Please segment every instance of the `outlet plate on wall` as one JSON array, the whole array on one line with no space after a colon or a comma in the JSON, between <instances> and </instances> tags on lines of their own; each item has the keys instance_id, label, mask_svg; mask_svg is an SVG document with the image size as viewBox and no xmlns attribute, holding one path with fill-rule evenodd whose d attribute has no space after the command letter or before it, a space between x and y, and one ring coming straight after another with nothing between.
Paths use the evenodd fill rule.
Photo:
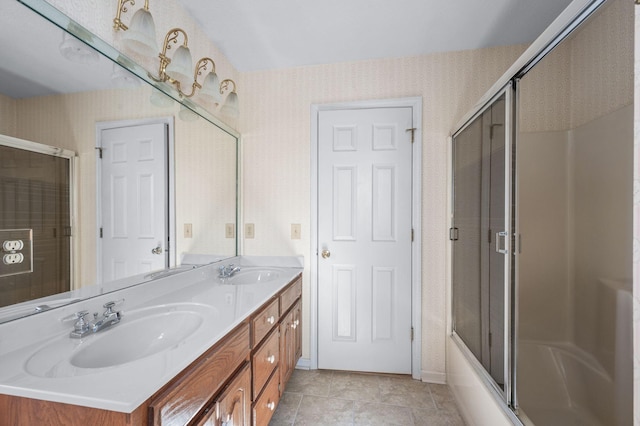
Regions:
<instances>
[{"instance_id":1,"label":"outlet plate on wall","mask_svg":"<svg viewBox=\"0 0 640 426\"><path fill-rule=\"evenodd\" d=\"M291 239L301 239L301 224L291 224Z\"/></svg>"},{"instance_id":2,"label":"outlet plate on wall","mask_svg":"<svg viewBox=\"0 0 640 426\"><path fill-rule=\"evenodd\" d=\"M255 227L253 223L249 223L245 224L245 238L248 239L253 239L255 236Z\"/></svg>"},{"instance_id":3,"label":"outlet plate on wall","mask_svg":"<svg viewBox=\"0 0 640 426\"><path fill-rule=\"evenodd\" d=\"M0 277L28 273L33 272L32 239L32 229L11 229L9 230L0 230Z\"/></svg>"},{"instance_id":4,"label":"outlet plate on wall","mask_svg":"<svg viewBox=\"0 0 640 426\"><path fill-rule=\"evenodd\" d=\"M225 238L235 238L235 224L231 223L227 223L226 225L225 223Z\"/></svg>"}]
</instances>

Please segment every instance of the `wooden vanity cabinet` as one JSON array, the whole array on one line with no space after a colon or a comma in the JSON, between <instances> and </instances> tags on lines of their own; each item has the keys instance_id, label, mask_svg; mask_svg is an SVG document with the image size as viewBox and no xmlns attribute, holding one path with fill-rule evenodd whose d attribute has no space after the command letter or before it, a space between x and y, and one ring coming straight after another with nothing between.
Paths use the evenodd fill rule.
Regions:
<instances>
[{"instance_id":1,"label":"wooden vanity cabinet","mask_svg":"<svg viewBox=\"0 0 640 426\"><path fill-rule=\"evenodd\" d=\"M243 323L179 375L159 392L151 398L148 406L149 420L148 424L153 426L197 424L202 413L209 417L215 396L238 368L249 359L250 350L249 339L250 332L248 323Z\"/></svg>"},{"instance_id":2,"label":"wooden vanity cabinet","mask_svg":"<svg viewBox=\"0 0 640 426\"><path fill-rule=\"evenodd\" d=\"M251 422L251 365L247 362L242 369L236 374L234 379L205 411L202 417L195 425L200 426L218 426L223 425L230 426L249 425Z\"/></svg>"},{"instance_id":3,"label":"wooden vanity cabinet","mask_svg":"<svg viewBox=\"0 0 640 426\"><path fill-rule=\"evenodd\" d=\"M208 350L155 394L131 413L123 413L73 405L0 394L0 426L8 425L37 424L74 426L79 425L131 426L202 425L268 425L291 374L301 354L301 302L302 282L299 274L296 279L268 301L256 312Z\"/></svg>"},{"instance_id":4,"label":"wooden vanity cabinet","mask_svg":"<svg viewBox=\"0 0 640 426\"><path fill-rule=\"evenodd\" d=\"M270 318L274 311L273 307L278 305L279 313L274 324L269 323L273 328L268 330L269 336L263 340L265 333L254 329L253 337L254 347L252 351L253 385L253 426L268 425L286 385L301 354L301 329L300 325L302 284L300 275L294 281L282 290L279 294L254 316L253 324L263 325L265 320Z\"/></svg>"}]
</instances>

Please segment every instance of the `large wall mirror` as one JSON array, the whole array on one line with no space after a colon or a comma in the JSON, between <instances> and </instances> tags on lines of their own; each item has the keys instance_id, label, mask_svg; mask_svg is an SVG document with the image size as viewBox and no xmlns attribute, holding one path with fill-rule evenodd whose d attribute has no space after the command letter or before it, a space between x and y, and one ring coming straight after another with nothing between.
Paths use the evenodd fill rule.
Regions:
<instances>
[{"instance_id":1,"label":"large wall mirror","mask_svg":"<svg viewBox=\"0 0 640 426\"><path fill-rule=\"evenodd\" d=\"M236 255L238 133L196 105L182 99L151 79L142 68L44 2L21 2L5 0L0 5L0 32L5 40L0 49L0 229L33 229L33 272L0 277L0 323L154 278L164 269L184 267L185 255L201 259L200 263ZM110 252L120 253L134 244L129 241L119 245L119 240L131 235L146 236L141 255L133 252L114 260L106 255ZM159 169L132 172L132 163L149 163L156 159ZM122 173L134 173L132 180L121 180ZM158 223L162 238L150 228ZM160 143L151 142L155 134Z\"/></svg>"}]
</instances>

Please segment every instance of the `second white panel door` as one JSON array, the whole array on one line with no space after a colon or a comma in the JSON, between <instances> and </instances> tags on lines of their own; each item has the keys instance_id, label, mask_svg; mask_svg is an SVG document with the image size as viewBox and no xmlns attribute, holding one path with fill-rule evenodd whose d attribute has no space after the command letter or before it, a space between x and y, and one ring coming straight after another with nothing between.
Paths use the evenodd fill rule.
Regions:
<instances>
[{"instance_id":1,"label":"second white panel door","mask_svg":"<svg viewBox=\"0 0 640 426\"><path fill-rule=\"evenodd\" d=\"M101 215L102 219L101 258L102 280L105 282L168 267L167 245L168 241L168 190L167 131L165 123L114 128L101 130L101 139L102 156L101 165Z\"/></svg>"},{"instance_id":2,"label":"second white panel door","mask_svg":"<svg viewBox=\"0 0 640 426\"><path fill-rule=\"evenodd\" d=\"M411 141L412 109L408 107L319 111L318 180L318 368L325 369L378 372L411 374L412 174L412 145Z\"/></svg>"}]
</instances>

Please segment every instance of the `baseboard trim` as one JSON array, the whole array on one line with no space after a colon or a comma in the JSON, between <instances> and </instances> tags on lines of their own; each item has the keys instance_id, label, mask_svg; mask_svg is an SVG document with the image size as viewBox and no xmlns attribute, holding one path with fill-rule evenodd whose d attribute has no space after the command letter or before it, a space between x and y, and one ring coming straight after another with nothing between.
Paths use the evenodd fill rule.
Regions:
<instances>
[{"instance_id":1,"label":"baseboard trim","mask_svg":"<svg viewBox=\"0 0 640 426\"><path fill-rule=\"evenodd\" d=\"M295 368L297 369L306 370L310 370L311 368L311 363L310 359L306 358L300 358L297 363Z\"/></svg>"},{"instance_id":2,"label":"baseboard trim","mask_svg":"<svg viewBox=\"0 0 640 426\"><path fill-rule=\"evenodd\" d=\"M421 379L423 382L439 384L447 384L446 377L446 373L427 371L422 370L421 375Z\"/></svg>"}]
</instances>

